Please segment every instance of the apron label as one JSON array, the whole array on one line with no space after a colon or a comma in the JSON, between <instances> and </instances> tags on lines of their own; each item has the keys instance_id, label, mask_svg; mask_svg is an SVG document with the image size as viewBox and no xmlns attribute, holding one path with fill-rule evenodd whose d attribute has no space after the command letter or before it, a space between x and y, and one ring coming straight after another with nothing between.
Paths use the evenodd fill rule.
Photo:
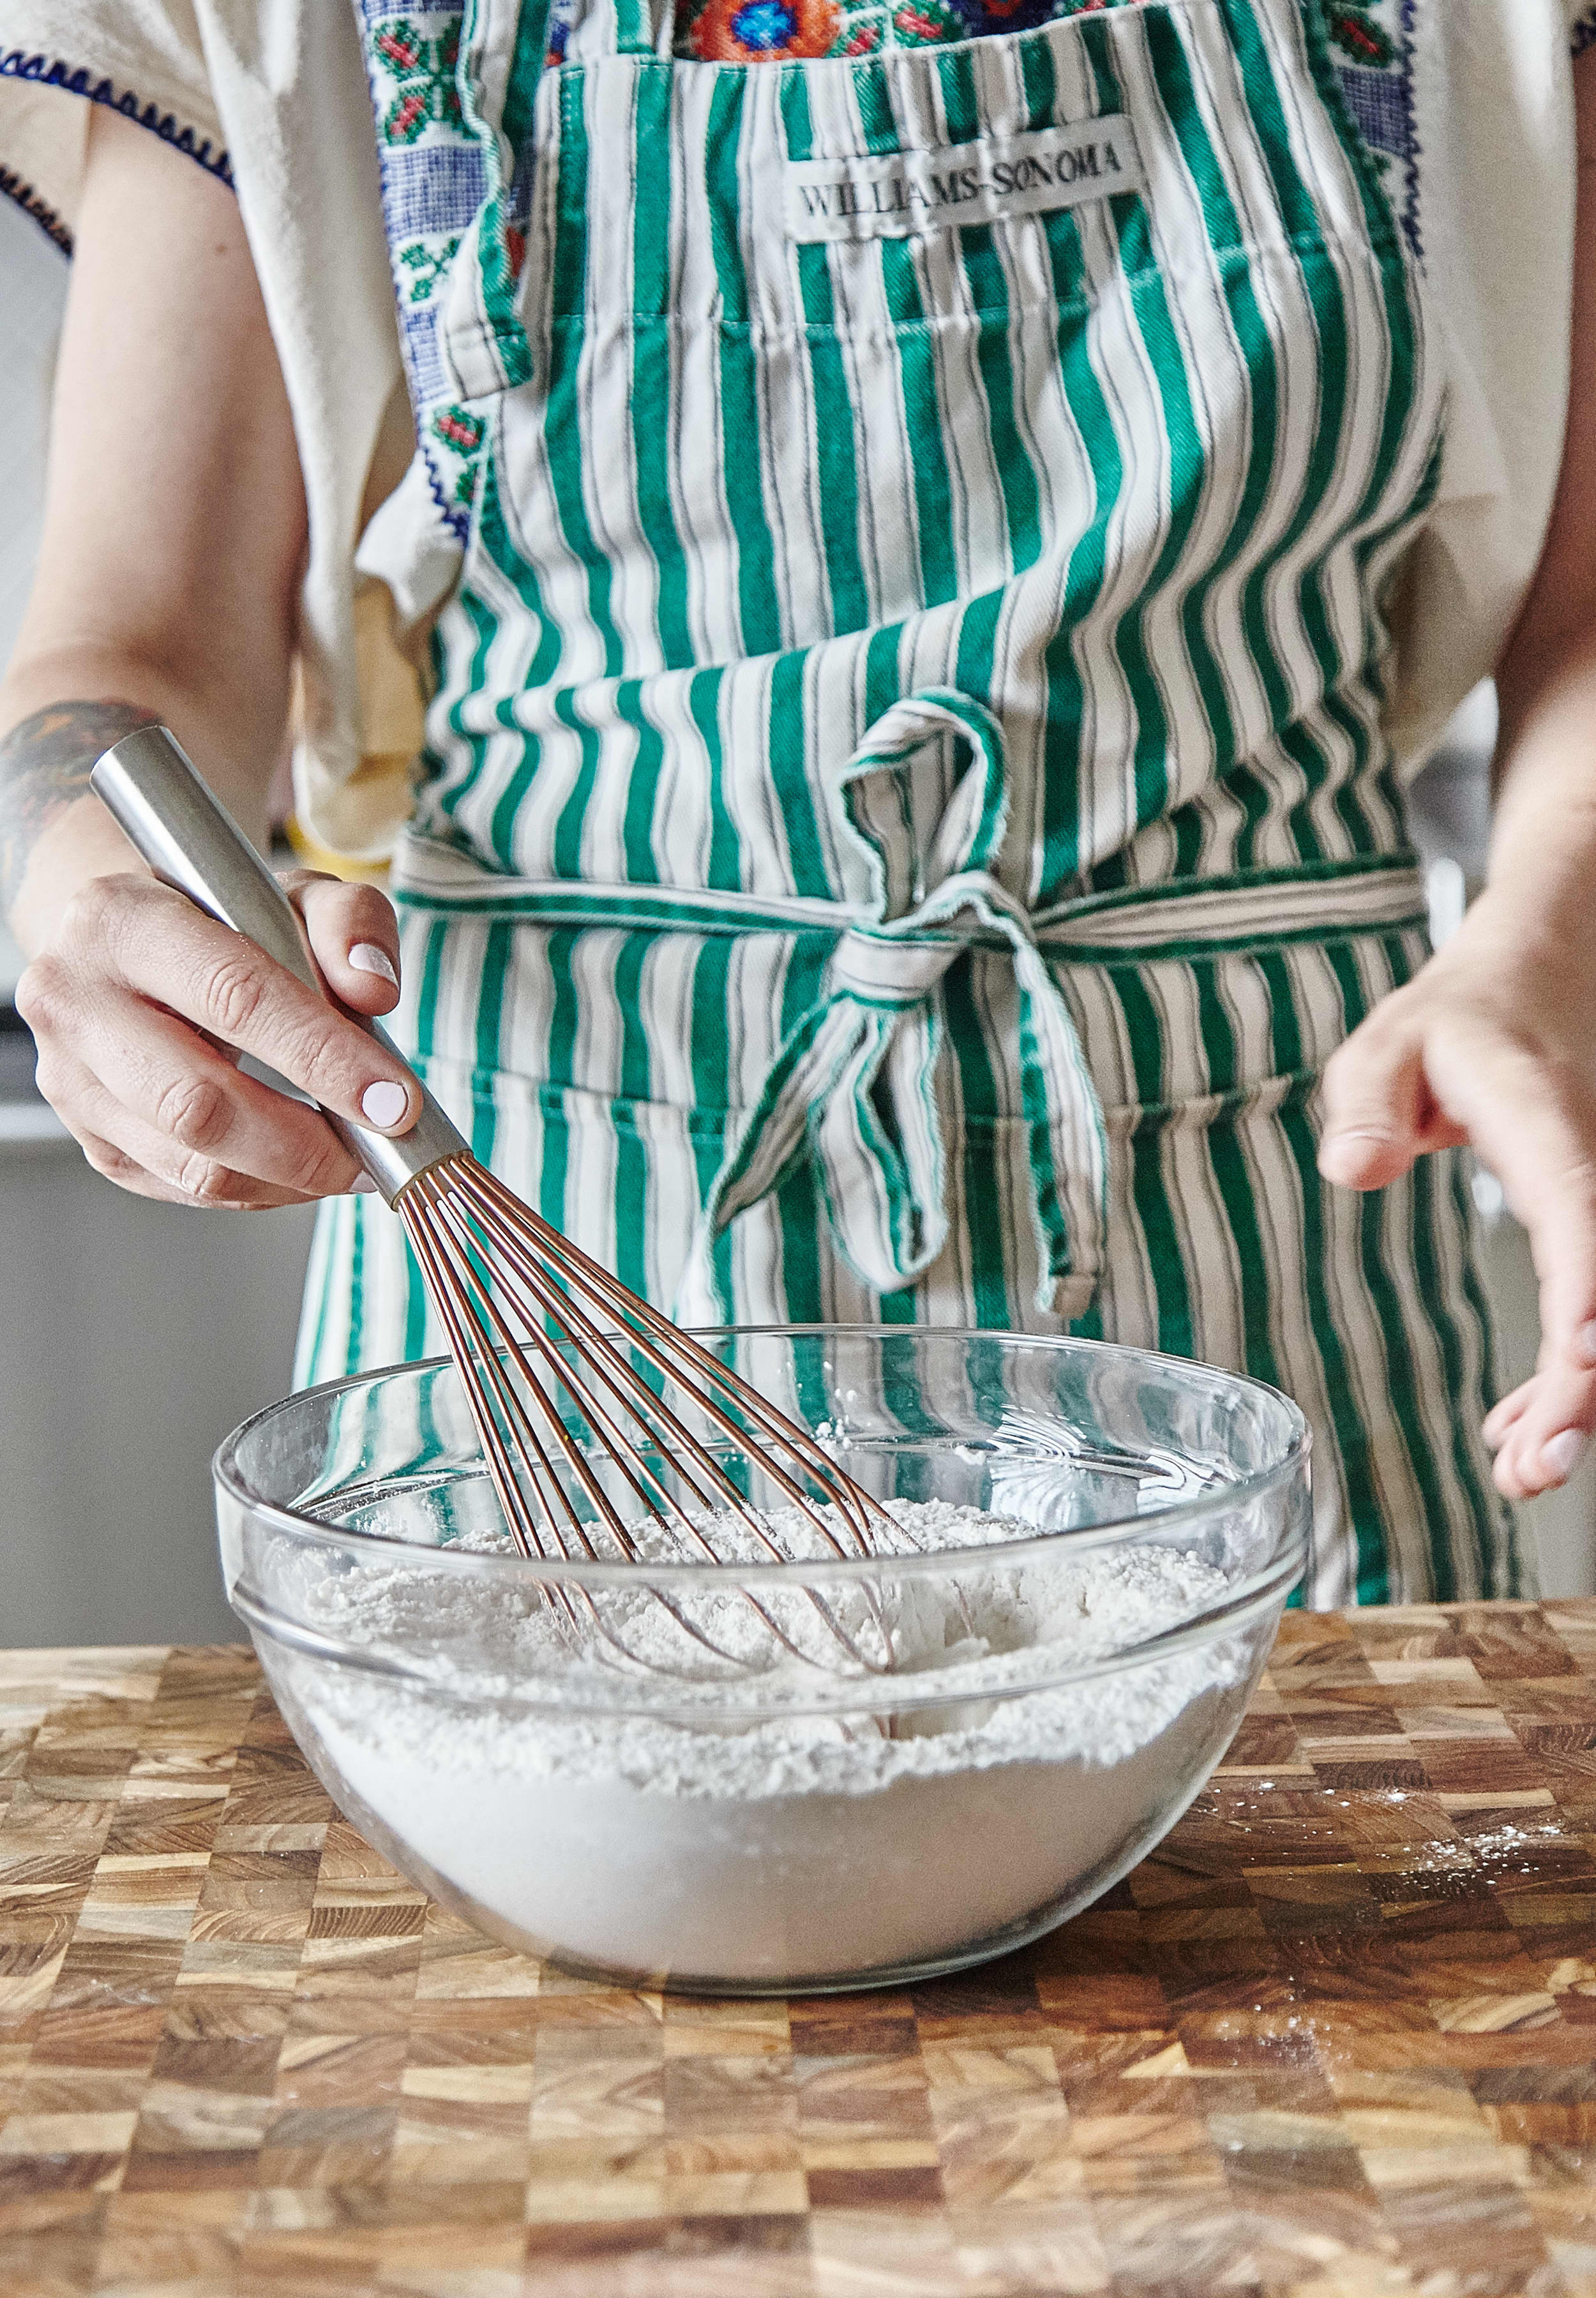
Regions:
<instances>
[{"instance_id":1,"label":"apron label","mask_svg":"<svg viewBox=\"0 0 1596 2298\"><path fill-rule=\"evenodd\" d=\"M1068 127L999 138L986 138L939 150L789 163L785 206L788 237L803 244L907 235L1079 205L1142 187L1145 177L1130 122L1122 116L1107 116Z\"/></svg>"}]
</instances>

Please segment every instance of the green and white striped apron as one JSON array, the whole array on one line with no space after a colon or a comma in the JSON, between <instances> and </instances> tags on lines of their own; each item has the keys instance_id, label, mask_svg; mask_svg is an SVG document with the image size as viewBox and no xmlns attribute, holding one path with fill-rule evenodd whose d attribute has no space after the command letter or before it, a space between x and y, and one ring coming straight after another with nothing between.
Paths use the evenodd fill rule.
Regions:
<instances>
[{"instance_id":1,"label":"green and white striped apron","mask_svg":"<svg viewBox=\"0 0 1596 2298\"><path fill-rule=\"evenodd\" d=\"M1332 1050L1426 955L1423 897L1381 721L1389 645L1380 604L1431 500L1445 412L1422 285L1334 77L1319 0L1140 0L970 43L794 63L682 62L641 0L583 0L558 65L533 0L481 0L431 53L453 79L428 118L483 165L471 224L436 254L434 398L418 409L432 495L460 531L461 566L440 618L418 809L394 872L405 952L400 1035L485 1159L565 1232L683 1319L918 1321L1096 1335L1249 1369L1298 1398L1319 1438L1313 1603L1517 1592L1523 1569L1476 1433L1492 1376L1465 1179L1450 1156L1368 1199L1325 1189L1315 1174L1315 1089ZM327 1208L313 1259L299 1376L309 1381L436 1351L442 1343L394 1220L369 1196ZM418 555L444 533L416 513Z\"/></svg>"}]
</instances>

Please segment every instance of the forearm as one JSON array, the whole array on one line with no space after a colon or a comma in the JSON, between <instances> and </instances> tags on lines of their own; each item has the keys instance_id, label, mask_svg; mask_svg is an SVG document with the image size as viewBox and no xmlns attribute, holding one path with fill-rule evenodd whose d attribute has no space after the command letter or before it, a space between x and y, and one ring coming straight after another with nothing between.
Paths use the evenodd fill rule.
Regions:
<instances>
[{"instance_id":1,"label":"forearm","mask_svg":"<svg viewBox=\"0 0 1596 2298\"><path fill-rule=\"evenodd\" d=\"M1526 940L1552 938L1574 927L1588 941L1587 920L1596 896L1596 397L1591 384L1596 374L1596 50L1576 65L1575 88L1579 126L1579 218L1575 238L1569 409L1559 489L1542 558L1526 602L1496 669L1501 720L1489 889L1493 906L1514 917Z\"/></svg>"},{"instance_id":2,"label":"forearm","mask_svg":"<svg viewBox=\"0 0 1596 2298\"><path fill-rule=\"evenodd\" d=\"M84 880L138 865L87 789L94 757L129 727L153 717L170 723L249 835L263 837L269 784L285 746L306 511L291 415L244 230L232 194L133 124L102 111L91 116L74 267L57 367L43 532L29 606L0 691L0 907L30 955L46 944Z\"/></svg>"},{"instance_id":3,"label":"forearm","mask_svg":"<svg viewBox=\"0 0 1596 2298\"><path fill-rule=\"evenodd\" d=\"M283 735L282 712L276 727L242 724L234 697L210 695L132 652L80 645L20 657L0 686L0 913L29 957L45 946L74 894L91 878L143 867L133 849L89 790L89 772L100 753L136 726L154 719L170 725L207 773L220 797L257 845L266 839L266 793Z\"/></svg>"},{"instance_id":4,"label":"forearm","mask_svg":"<svg viewBox=\"0 0 1596 2298\"><path fill-rule=\"evenodd\" d=\"M1556 624L1533 602L1497 672L1501 714L1487 890L1493 902L1511 905L1527 938L1560 933L1574 921L1588 921L1596 904L1596 599L1583 627L1559 611Z\"/></svg>"}]
</instances>

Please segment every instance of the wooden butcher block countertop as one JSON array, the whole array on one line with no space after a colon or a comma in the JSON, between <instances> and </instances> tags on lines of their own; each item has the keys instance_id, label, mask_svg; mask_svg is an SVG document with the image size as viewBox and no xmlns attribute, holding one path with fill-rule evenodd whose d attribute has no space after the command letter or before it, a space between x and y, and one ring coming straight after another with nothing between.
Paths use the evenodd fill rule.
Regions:
<instances>
[{"instance_id":1,"label":"wooden butcher block countertop","mask_svg":"<svg viewBox=\"0 0 1596 2298\"><path fill-rule=\"evenodd\" d=\"M469 2298L1051 2298L1051 2294L1294 2294L1294 2298L1592 2298L1596 2285L1596 1604L1559 1603L1291 1617L1230 1760L1162 1848L1095 1909L1023 1955L916 1991L760 2004L682 2000L585 1984L496 1947L409 1886L336 1815L295 1752L247 1651L227 1648L0 1655L0 2290L9 2298L405 2292Z\"/></svg>"}]
</instances>

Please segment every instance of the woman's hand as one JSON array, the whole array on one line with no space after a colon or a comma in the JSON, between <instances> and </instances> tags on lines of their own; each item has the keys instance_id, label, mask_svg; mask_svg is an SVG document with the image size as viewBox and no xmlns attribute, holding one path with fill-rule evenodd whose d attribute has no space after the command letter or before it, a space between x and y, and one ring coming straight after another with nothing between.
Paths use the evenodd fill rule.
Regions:
<instances>
[{"instance_id":1,"label":"woman's hand","mask_svg":"<svg viewBox=\"0 0 1596 2298\"><path fill-rule=\"evenodd\" d=\"M1485 892L1458 933L1410 984L1385 1000L1336 1055L1326 1071L1319 1168L1329 1180L1358 1189L1379 1188L1404 1173L1422 1153L1469 1143L1501 1181L1509 1204L1528 1231L1540 1285L1542 1340L1537 1372L1488 1416L1484 1433L1497 1454L1495 1481L1508 1497L1526 1499L1567 1481L1596 1425L1596 876L1589 900L1562 923L1503 891Z\"/></svg>"},{"instance_id":2,"label":"woman's hand","mask_svg":"<svg viewBox=\"0 0 1596 2298\"><path fill-rule=\"evenodd\" d=\"M144 872L92 877L68 900L54 932L21 976L15 999L38 1045L37 1083L98 1170L136 1194L170 1202L241 1208L276 1206L344 1192L359 1185L360 1166L319 1114L245 1075L234 1062L248 1053L338 1115L389 1136L408 1131L420 1108L415 1080L398 1060L265 954ZM398 934L393 908L377 889L302 872L288 881L324 978L343 1004L366 1015L386 1013L398 1000Z\"/></svg>"}]
</instances>

